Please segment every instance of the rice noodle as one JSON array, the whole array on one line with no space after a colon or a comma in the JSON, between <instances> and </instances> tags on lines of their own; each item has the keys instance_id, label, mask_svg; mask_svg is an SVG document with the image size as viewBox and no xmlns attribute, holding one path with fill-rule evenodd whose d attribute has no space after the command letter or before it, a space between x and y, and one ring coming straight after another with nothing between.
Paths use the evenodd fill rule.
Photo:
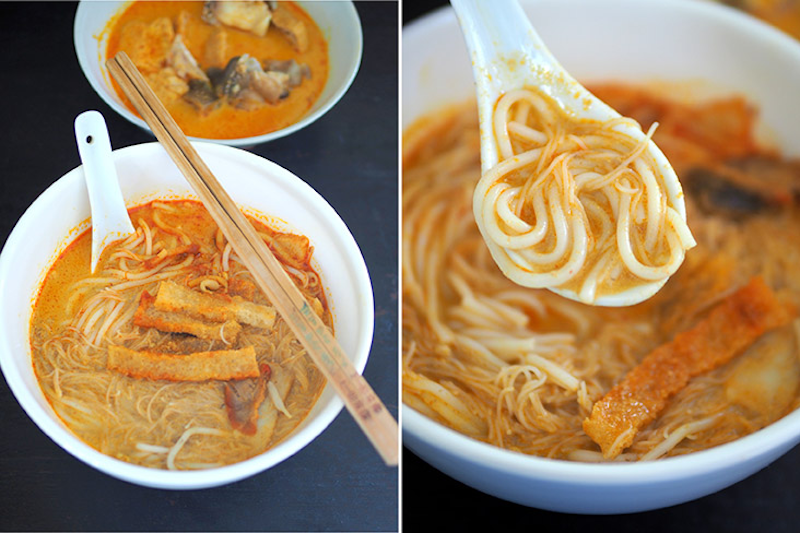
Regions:
<instances>
[{"instance_id":1,"label":"rice noodle","mask_svg":"<svg viewBox=\"0 0 800 533\"><path fill-rule=\"evenodd\" d=\"M618 139L612 129L606 136L578 136L533 125L532 118L555 113L539 99L528 97L524 104L509 109L509 135L501 141L510 149L539 150L540 159L527 158L534 170L528 182L514 175L497 181L487 194L497 205L492 223L507 232L498 236L521 264L528 260L524 248L542 235L544 253L555 251L558 240L575 236L564 228L573 206L565 204L548 212L549 190L562 190L579 199L585 213L574 218L587 229L587 243L608 251L590 263L579 287L590 301L617 279L630 280L633 275L612 249L621 234L643 273L677 261L677 250L697 236L697 244L660 292L644 304L628 308L598 308L567 300L549 291L523 287L507 278L497 265L473 217L473 191L481 178L479 121L474 103L450 107L413 124L404 134L402 196L402 376L404 404L435 421L478 440L523 453L568 460L603 461L598 446L583 433L582 424L597 401L650 351L696 323L715 303L756 274L762 276L770 287L800 305L800 213L790 209L765 210L734 221L722 214L701 211L688 194L686 207L693 231L680 224L680 217L639 159L635 148ZM679 455L719 445L752 432L775 419L773 414L749 413L726 398L725 385L731 370L727 365L695 378L671 400L659 418L637 434L633 444L616 459L627 461ZM679 108L674 114L685 122L665 120L654 134L660 146L678 146L700 161L716 161L717 152L698 142L691 145L680 135L690 114ZM615 155L599 149L593 160L608 165L607 172L593 172L576 157L557 159L556 142L590 151L611 139L619 150ZM640 94L636 104L652 117L656 110L669 114L674 105ZM667 155L676 167L686 168L685 152ZM572 255L573 239L557 251L563 263ZM628 228L620 231L616 221L624 215ZM528 202L520 217L518 196ZM733 118L722 115L717 122L727 125ZM796 391L791 410L800 406ZM533 218L539 211L548 217ZM800 337L800 321L794 326Z\"/></svg>"},{"instance_id":2,"label":"rice noodle","mask_svg":"<svg viewBox=\"0 0 800 533\"><path fill-rule=\"evenodd\" d=\"M93 275L68 265L88 265L91 234L89 230L71 244L46 278L30 324L34 368L46 398L71 430L97 450L137 464L158 468L207 468L240 461L263 451L285 437L301 422L320 394L325 381L281 317L277 317L270 328L245 325L240 338L204 341L134 325L133 318L144 290L156 295L160 282L168 279L193 290L211 289L226 296L229 279L236 278L256 286L250 274L222 238L209 215L197 201L155 202L130 211L137 233L107 248ZM283 377L282 394L261 405L262 416L273 420L251 436L232 429L225 403L223 383L216 381L182 383L126 377L106 367L110 345L141 352L165 347L169 353L189 353L255 347L257 364L266 365ZM332 324L320 283L308 283L301 289L306 297L322 304L324 322ZM292 268L310 279L319 279L309 266ZM226 272L213 263L227 250ZM266 306L268 300L257 290L253 302ZM196 247L178 248L180 242ZM73 260L85 253L87 260ZM272 231L259 224L259 231Z\"/></svg>"},{"instance_id":3,"label":"rice noodle","mask_svg":"<svg viewBox=\"0 0 800 533\"><path fill-rule=\"evenodd\" d=\"M615 119L604 123L573 120L563 115L547 97L530 88L507 92L498 100L493 119L500 162L483 175L475 188L473 206L475 218L495 261L507 277L523 286L538 288L574 288L582 301L590 303L607 294L614 294L638 285L665 281L682 263L685 250L694 246L695 242L684 220L667 199L666 185L652 172L657 165L644 150L657 125L652 126L642 141L637 142L620 131L624 119ZM609 228L616 228L616 238L611 240ZM623 267L622 272L611 271L616 263Z\"/></svg>"}]
</instances>

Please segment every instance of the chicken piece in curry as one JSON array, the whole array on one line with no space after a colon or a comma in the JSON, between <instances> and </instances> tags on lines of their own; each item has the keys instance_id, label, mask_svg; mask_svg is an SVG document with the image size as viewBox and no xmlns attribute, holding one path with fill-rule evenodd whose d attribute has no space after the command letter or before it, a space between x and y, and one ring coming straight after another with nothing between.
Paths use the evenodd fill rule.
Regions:
<instances>
[{"instance_id":1,"label":"chicken piece in curry","mask_svg":"<svg viewBox=\"0 0 800 533\"><path fill-rule=\"evenodd\" d=\"M220 1L134 2L110 23L107 56L112 57L119 51L126 52L186 134L195 137L222 139L256 136L287 127L301 119L310 109L321 93L328 76L327 42L313 20L293 2L258 1ZM118 87L117 91L129 107L133 109Z\"/></svg>"}]
</instances>

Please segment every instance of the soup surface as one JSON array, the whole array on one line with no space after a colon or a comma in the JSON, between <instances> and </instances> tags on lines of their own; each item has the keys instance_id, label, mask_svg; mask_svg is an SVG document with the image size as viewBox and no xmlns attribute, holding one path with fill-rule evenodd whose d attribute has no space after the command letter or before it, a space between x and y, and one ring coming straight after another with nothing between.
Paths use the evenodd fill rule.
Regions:
<instances>
[{"instance_id":1,"label":"soup surface","mask_svg":"<svg viewBox=\"0 0 800 533\"><path fill-rule=\"evenodd\" d=\"M570 301L548 291L521 287L507 279L495 264L472 216L472 194L481 176L478 119L474 103L452 107L418 121L405 132L403 146L403 400L406 405L469 436L507 449L554 458L586 461L655 459L709 448L749 434L799 407L800 364L795 317L800 296L800 214L794 205L800 176L800 165L759 146L753 138L756 111L744 99L733 97L698 103L675 102L634 86L602 85L590 89L623 115L636 119L645 130L658 120L654 139L670 160L683 184L689 225L698 245L687 252L684 263L654 298L629 308L598 308Z\"/></svg>"},{"instance_id":2,"label":"soup surface","mask_svg":"<svg viewBox=\"0 0 800 533\"><path fill-rule=\"evenodd\" d=\"M105 249L94 274L90 274L91 234L90 229L68 246L49 271L37 297L31 324L33 365L43 393L66 425L89 445L113 457L149 467L176 469L210 468L254 457L283 439L303 420L319 397L325 381L283 319L274 310L202 205L194 201L152 202L130 211L136 234ZM315 310L330 328L332 322L319 276L310 265L313 249L306 237L279 232L250 219Z\"/></svg>"},{"instance_id":3,"label":"soup surface","mask_svg":"<svg viewBox=\"0 0 800 533\"><path fill-rule=\"evenodd\" d=\"M135 1L109 22L107 55L110 59L120 50L126 51L186 135L212 139L226 139L256 136L284 128L300 120L319 97L327 81L329 64L326 39L312 19L294 2L278 2L274 11L264 2ZM137 113L115 82L115 89L132 112ZM214 10L225 5L242 8L239 12Z\"/></svg>"}]
</instances>

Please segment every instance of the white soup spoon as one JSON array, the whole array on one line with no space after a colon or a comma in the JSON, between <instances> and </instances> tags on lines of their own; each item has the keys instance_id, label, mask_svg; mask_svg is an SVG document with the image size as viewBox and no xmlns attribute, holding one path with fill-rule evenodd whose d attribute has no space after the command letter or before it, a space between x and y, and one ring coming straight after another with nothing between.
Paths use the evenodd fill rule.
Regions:
<instances>
[{"instance_id":1,"label":"white soup spoon","mask_svg":"<svg viewBox=\"0 0 800 533\"><path fill-rule=\"evenodd\" d=\"M484 0L450 0L458 18L471 58L476 88L480 127L482 172L485 173L497 165L500 158L493 128L493 113L498 99L507 92L526 87L535 87L549 96L573 118L602 122L622 117L619 113L589 92L562 67L550 52L534 28L517 0L488 1ZM646 148L656 165L654 172L662 178L668 201L685 222L686 214L681 184L670 163L653 141L649 140ZM652 296L667 280L662 280L641 284L621 292L598 296L592 304L606 306L626 306L641 302ZM639 144L647 135L632 121L624 121L615 128ZM574 290L561 288L549 289L572 300L583 301Z\"/></svg>"},{"instance_id":2,"label":"white soup spoon","mask_svg":"<svg viewBox=\"0 0 800 533\"><path fill-rule=\"evenodd\" d=\"M75 134L89 196L91 210L92 238L91 271L94 273L98 260L106 246L112 242L128 236L134 232L120 188L114 163L106 124L102 115L97 111L87 111L76 117L74 125Z\"/></svg>"}]
</instances>

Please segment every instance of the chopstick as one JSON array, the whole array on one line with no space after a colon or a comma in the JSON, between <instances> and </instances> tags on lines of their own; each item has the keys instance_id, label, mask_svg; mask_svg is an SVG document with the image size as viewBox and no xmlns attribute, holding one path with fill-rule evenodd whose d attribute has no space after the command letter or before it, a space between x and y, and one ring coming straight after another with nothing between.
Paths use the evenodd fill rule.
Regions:
<instances>
[{"instance_id":1,"label":"chopstick","mask_svg":"<svg viewBox=\"0 0 800 533\"><path fill-rule=\"evenodd\" d=\"M304 346L314 362L333 386L356 421L388 466L397 465L399 452L397 423L367 382L356 370L332 334L311 308L277 259L214 176L125 52L120 52L106 62L109 71L198 195L205 206L255 280Z\"/></svg>"}]
</instances>

